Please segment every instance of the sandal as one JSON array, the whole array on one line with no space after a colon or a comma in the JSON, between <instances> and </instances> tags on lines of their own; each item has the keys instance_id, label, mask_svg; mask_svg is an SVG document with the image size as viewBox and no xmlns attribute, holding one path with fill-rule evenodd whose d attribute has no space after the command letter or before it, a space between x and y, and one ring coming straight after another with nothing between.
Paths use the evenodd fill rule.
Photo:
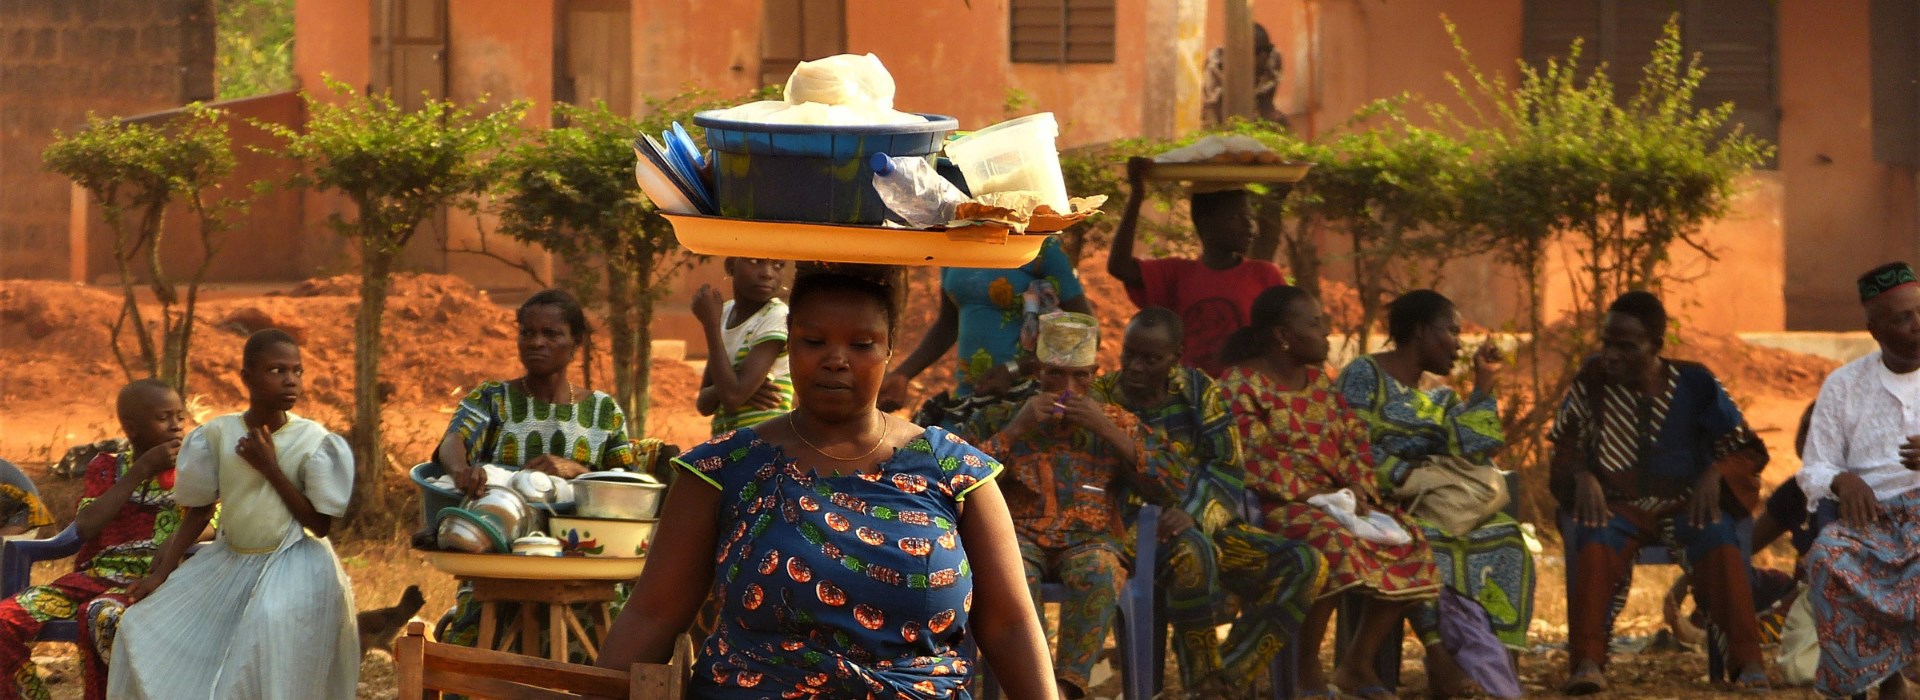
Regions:
<instances>
[{"instance_id":1,"label":"sandal","mask_svg":"<svg viewBox=\"0 0 1920 700\"><path fill-rule=\"evenodd\" d=\"M1762 694L1770 692L1770 682L1765 672L1755 672L1742 673L1730 686L1735 692Z\"/></svg>"},{"instance_id":2,"label":"sandal","mask_svg":"<svg viewBox=\"0 0 1920 700\"><path fill-rule=\"evenodd\" d=\"M1562 688L1562 693L1570 696L1589 695L1604 692L1607 687L1604 676L1598 672L1576 673L1569 678Z\"/></svg>"}]
</instances>

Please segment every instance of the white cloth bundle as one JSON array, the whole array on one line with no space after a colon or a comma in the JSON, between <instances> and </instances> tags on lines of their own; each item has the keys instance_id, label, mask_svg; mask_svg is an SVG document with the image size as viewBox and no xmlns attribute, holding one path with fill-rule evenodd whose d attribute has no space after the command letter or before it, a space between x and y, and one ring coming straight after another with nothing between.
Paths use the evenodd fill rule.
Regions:
<instances>
[{"instance_id":1,"label":"white cloth bundle","mask_svg":"<svg viewBox=\"0 0 1920 700\"><path fill-rule=\"evenodd\" d=\"M1308 499L1308 503L1326 512L1361 539L1371 542L1388 545L1401 545L1411 542L1411 536L1405 528L1384 511L1376 509L1364 517L1357 514L1358 499L1350 489L1342 489L1333 493L1317 495Z\"/></svg>"}]
</instances>

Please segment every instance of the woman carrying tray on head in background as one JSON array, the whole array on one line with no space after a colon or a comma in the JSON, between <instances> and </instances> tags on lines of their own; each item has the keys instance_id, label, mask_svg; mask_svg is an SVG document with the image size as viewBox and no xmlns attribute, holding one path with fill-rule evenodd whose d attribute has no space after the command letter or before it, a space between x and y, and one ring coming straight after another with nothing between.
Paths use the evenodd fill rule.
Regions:
<instances>
[{"instance_id":1,"label":"woman carrying tray on head in background","mask_svg":"<svg viewBox=\"0 0 1920 700\"><path fill-rule=\"evenodd\" d=\"M528 299L516 312L519 358L526 374L506 381L488 381L475 388L462 400L434 457L463 493L476 496L486 488L485 464L538 471L562 478L571 478L590 471L643 468L638 452L653 452L661 446L654 440L638 449L627 439L624 414L611 395L578 387L566 376L590 328L577 299L563 290L545 290ZM462 585L454 608L441 618L439 639L450 643L491 648L495 640L477 640L481 610L471 600L471 587ZM591 617L576 609L584 625L592 625ZM527 655L547 656L539 650L520 650ZM614 610L625 601L623 585ZM512 616L511 604L501 614Z\"/></svg>"},{"instance_id":2,"label":"woman carrying tray on head in background","mask_svg":"<svg viewBox=\"0 0 1920 700\"><path fill-rule=\"evenodd\" d=\"M1502 360L1490 342L1472 354L1473 389L1465 399L1449 386L1422 390L1424 374L1449 377L1461 351L1460 319L1454 302L1433 290L1416 290L1402 295L1389 304L1390 351L1357 357L1342 370L1337 383L1346 401L1368 424L1380 493L1406 503L1409 479L1426 470L1440 470L1416 476L1425 483L1443 474L1476 473L1491 465L1492 456L1506 444L1494 392ZM1518 521L1496 509L1473 525L1450 521L1412 501L1408 511L1429 542L1443 582L1455 592L1478 602L1487 612L1495 637L1511 651L1524 649L1532 617L1535 576L1534 563ZM1435 697L1455 696L1471 688L1472 682L1440 641L1439 605L1427 602L1412 613L1414 627L1426 649L1430 687Z\"/></svg>"},{"instance_id":3,"label":"woman carrying tray on head in background","mask_svg":"<svg viewBox=\"0 0 1920 700\"><path fill-rule=\"evenodd\" d=\"M1001 465L940 427L924 428L879 410L875 402L891 355L900 310L888 287L858 268L799 273L790 299L789 350L797 408L786 415L723 435L675 460L689 474L669 487L655 544L634 594L649 604L627 608L610 632L598 665L621 670L635 662L664 663L709 592L720 594L720 628L702 640L688 697L744 699L804 695L838 698L924 699L966 697L963 687L977 667L972 641L987 654L1009 698L1054 698L1048 649L1028 594L1010 513L995 479Z\"/></svg>"},{"instance_id":4,"label":"woman carrying tray on head in background","mask_svg":"<svg viewBox=\"0 0 1920 700\"><path fill-rule=\"evenodd\" d=\"M1033 308L1033 315L1055 310L1093 314L1076 270L1055 236L1048 236L1035 260L1014 269L944 268L941 274L941 296L938 316L913 351L887 374L880 393L879 407L889 411L904 407L910 393L909 382L953 348L957 349L956 385L946 403L967 406L972 395L1007 396L1028 379L1032 343L1023 336L1027 312L1025 300L1032 290L1036 303L1044 306L1047 287L1058 308ZM965 423L965 408L932 422L950 428Z\"/></svg>"}]
</instances>

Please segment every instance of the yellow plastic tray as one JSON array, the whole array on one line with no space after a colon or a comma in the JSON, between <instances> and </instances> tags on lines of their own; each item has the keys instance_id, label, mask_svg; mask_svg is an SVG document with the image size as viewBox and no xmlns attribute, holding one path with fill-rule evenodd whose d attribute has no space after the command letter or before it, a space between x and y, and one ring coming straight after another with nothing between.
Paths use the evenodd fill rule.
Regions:
<instances>
[{"instance_id":1,"label":"yellow plastic tray","mask_svg":"<svg viewBox=\"0 0 1920 700\"><path fill-rule=\"evenodd\" d=\"M1289 162L1273 164L1200 163L1154 163L1149 171L1149 178L1159 180L1223 183L1244 183L1255 182L1278 183L1295 183L1304 178L1314 164L1305 162Z\"/></svg>"},{"instance_id":2,"label":"yellow plastic tray","mask_svg":"<svg viewBox=\"0 0 1920 700\"><path fill-rule=\"evenodd\" d=\"M574 556L550 557L507 554L474 554L461 552L425 551L430 565L445 573L459 577L547 580L632 580L644 570L646 558L624 557L580 557Z\"/></svg>"},{"instance_id":3,"label":"yellow plastic tray","mask_svg":"<svg viewBox=\"0 0 1920 700\"><path fill-rule=\"evenodd\" d=\"M864 226L747 220L705 216L663 214L673 224L678 241L691 252L707 255L886 265L990 268L1015 268L1034 260L1047 236L1042 234L1005 234L1005 228L978 226L947 230L919 230Z\"/></svg>"}]
</instances>

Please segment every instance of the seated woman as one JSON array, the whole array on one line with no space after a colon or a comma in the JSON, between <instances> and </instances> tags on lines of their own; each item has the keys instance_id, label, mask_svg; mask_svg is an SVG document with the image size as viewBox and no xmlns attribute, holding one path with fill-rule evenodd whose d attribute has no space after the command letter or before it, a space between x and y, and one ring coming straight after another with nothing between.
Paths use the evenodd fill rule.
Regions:
<instances>
[{"instance_id":1,"label":"seated woman","mask_svg":"<svg viewBox=\"0 0 1920 700\"><path fill-rule=\"evenodd\" d=\"M1450 376L1461 351L1459 316L1452 301L1433 290L1415 290L1392 301L1389 312L1390 351L1358 357L1342 371L1337 383L1341 394L1368 425L1379 489L1391 499L1413 472L1445 460L1459 460L1471 465L1488 465L1505 441L1494 393L1501 364L1498 350L1489 343L1473 354L1474 387L1466 399L1447 386L1421 390L1423 375ZM1442 583L1484 606L1496 637L1513 652L1523 651L1532 618L1535 569L1522 529L1512 517L1497 511L1467 532L1456 533L1416 514L1414 518L1432 547ZM1424 604L1413 615L1414 626L1426 648L1430 690L1440 698L1469 691L1471 683L1440 641L1438 604Z\"/></svg>"},{"instance_id":2,"label":"seated woman","mask_svg":"<svg viewBox=\"0 0 1920 700\"><path fill-rule=\"evenodd\" d=\"M1552 491L1574 522L1568 537L1581 575L1574 580L1569 605L1569 678L1563 690L1570 695L1601 692L1615 599L1623 600L1637 551L1644 544L1657 543L1686 552L1684 562L1712 622L1727 635L1728 653L1738 672L1735 688L1757 692L1767 688L1746 558L1742 555L1731 514L1751 514L1758 505L1759 473L1769 459L1765 447L1712 373L1700 365L1660 357L1668 317L1660 301L1648 292L1629 292L1611 303L1602 333L1603 350L1582 367L1563 402L1548 440L1553 441Z\"/></svg>"},{"instance_id":3,"label":"seated woman","mask_svg":"<svg viewBox=\"0 0 1920 700\"><path fill-rule=\"evenodd\" d=\"M1000 464L941 428L925 429L877 410L876 401L895 338L899 310L889 288L856 268L800 273L790 296L789 355L797 408L789 414L715 438L674 460L692 475L670 486L648 567L635 585L634 597L649 604L626 609L615 624L597 664L621 670L636 662L663 663L709 593L720 597L719 627L700 645L689 698L804 697L919 699L968 697L962 686L975 670L973 643L986 653L1010 698L1053 698L1052 671L1036 614L1028 598L1011 519L995 479Z\"/></svg>"},{"instance_id":4,"label":"seated woman","mask_svg":"<svg viewBox=\"0 0 1920 700\"><path fill-rule=\"evenodd\" d=\"M1375 493L1371 450L1365 426L1347 406L1323 370L1329 349L1327 323L1319 302L1299 287L1278 286L1262 291L1253 304L1250 325L1233 334L1222 354L1230 366L1221 379L1247 459L1247 485L1259 498L1266 528L1290 540L1305 542L1326 558L1326 579L1301 628L1297 648L1300 690L1308 697L1329 697L1329 684L1320 667L1319 648L1341 593L1357 588L1367 596L1367 605L1350 648L1339 653L1334 682L1367 700L1393 696L1376 675L1372 662L1382 644L1394 643L1409 603L1434 597L1440 588L1431 551L1416 529ZM1380 510L1391 514L1412 537L1406 544L1384 544L1363 539L1309 499L1344 490L1354 493L1362 511Z\"/></svg>"},{"instance_id":5,"label":"seated woman","mask_svg":"<svg viewBox=\"0 0 1920 700\"><path fill-rule=\"evenodd\" d=\"M616 469L637 470L636 448L627 439L624 413L611 396L599 391L584 391L572 383L567 374L589 329L584 312L573 295L561 290L545 290L526 300L516 313L519 358L526 374L516 379L481 383L460 404L434 457L465 494L477 495L487 487L482 464L494 464L513 469L530 469L569 479L590 471ZM492 648L496 640L478 640L481 607L472 603L470 585L462 585L454 607L441 620L440 640L461 645ZM591 617L584 609L576 611L585 625L591 625ZM545 650L521 650L524 654L545 656ZM500 614L515 615L510 604ZM624 603L624 594L614 605Z\"/></svg>"}]
</instances>

